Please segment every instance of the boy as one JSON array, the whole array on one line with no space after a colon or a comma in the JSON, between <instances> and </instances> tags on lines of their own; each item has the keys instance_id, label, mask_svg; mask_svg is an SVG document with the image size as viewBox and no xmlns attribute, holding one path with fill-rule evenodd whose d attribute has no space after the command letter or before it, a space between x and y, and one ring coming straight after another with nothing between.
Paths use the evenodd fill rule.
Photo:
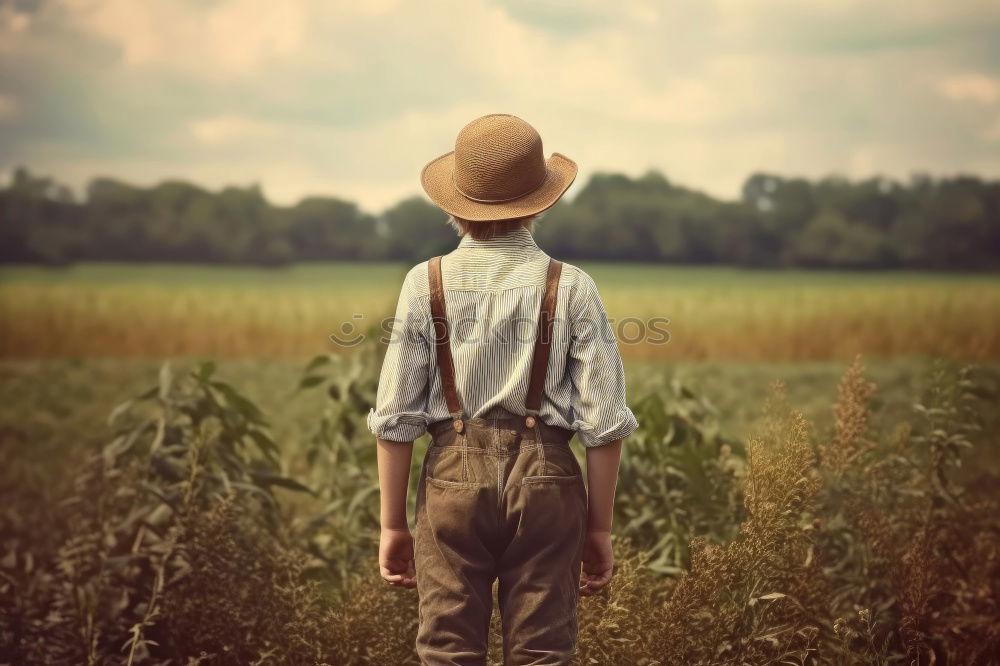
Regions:
<instances>
[{"instance_id":1,"label":"boy","mask_svg":"<svg viewBox=\"0 0 1000 666\"><path fill-rule=\"evenodd\" d=\"M538 133L520 117L493 113L470 122L458 135L454 150L432 161L422 171L422 187L447 214L462 237L456 251L416 265L405 278L380 379L376 406L368 416L368 426L377 437L382 526L379 557L381 576L392 585L417 588L420 607L416 651L424 665L485 665L493 582L498 579L498 602L502 620L505 664L567 664L577 644L577 596L597 593L610 579L613 566L610 529L622 440L638 427L627 401L620 353L593 280L579 268L553 260L535 244L531 232L534 220L560 198L576 177L577 164L556 152L546 161ZM418 485L415 539L406 520L406 497L413 441L428 430L433 438L423 462ZM568 442L575 433L586 449L587 483Z\"/></svg>"}]
</instances>

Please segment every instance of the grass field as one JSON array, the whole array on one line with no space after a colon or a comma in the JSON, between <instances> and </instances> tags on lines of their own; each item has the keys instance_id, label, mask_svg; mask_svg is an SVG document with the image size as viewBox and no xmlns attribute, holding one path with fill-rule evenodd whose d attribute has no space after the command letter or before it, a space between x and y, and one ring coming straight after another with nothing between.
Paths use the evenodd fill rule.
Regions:
<instances>
[{"instance_id":1,"label":"grass field","mask_svg":"<svg viewBox=\"0 0 1000 666\"><path fill-rule=\"evenodd\" d=\"M639 265L581 264L596 279L627 359L796 360L849 360L857 351L873 357L928 355L961 358L1000 358L1000 276L899 272L865 273L750 270ZM0 267L0 357L149 357L206 355L233 358L288 357L339 350L328 338L345 324L366 329L391 316L405 265L343 262L270 269L164 265L89 264L63 269ZM627 342L641 336L634 321L655 317L668 318L669 343Z\"/></svg>"},{"instance_id":2,"label":"grass field","mask_svg":"<svg viewBox=\"0 0 1000 666\"><path fill-rule=\"evenodd\" d=\"M379 501L374 448L364 415L374 402L380 358L375 344L329 358L309 371L308 389L297 391L310 357L339 350L327 336L360 313L362 329L391 314L406 266L340 263L275 270L173 266L82 265L63 270L0 267L0 652L12 663L121 663L127 647L133 664L412 664L417 597L381 586L376 570ZM579 664L627 665L985 663L1000 650L1000 576L999 495L1000 276L770 271L585 264L597 282L613 322L665 316L672 339L665 345L629 344L634 329L618 329L632 407L641 428L625 442L615 506L616 573L605 593L581 601ZM416 443L408 502L412 513L426 437ZM488 663L497 666L500 642L495 614ZM850 363L860 351L868 369Z\"/></svg>"}]
</instances>

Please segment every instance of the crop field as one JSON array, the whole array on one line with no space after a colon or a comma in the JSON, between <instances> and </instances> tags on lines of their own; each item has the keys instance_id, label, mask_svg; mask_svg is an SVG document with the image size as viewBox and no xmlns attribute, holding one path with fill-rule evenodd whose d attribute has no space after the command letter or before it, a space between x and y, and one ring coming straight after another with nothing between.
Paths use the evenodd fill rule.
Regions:
<instances>
[{"instance_id":1,"label":"crop field","mask_svg":"<svg viewBox=\"0 0 1000 666\"><path fill-rule=\"evenodd\" d=\"M584 264L599 286L625 358L648 360L848 360L857 352L873 357L928 355L956 358L1000 358L1000 277L910 273L849 273ZM239 358L304 356L343 350L329 339L333 333L378 330L383 319L392 315L405 265L339 263L278 269L217 268L165 266L87 265L59 270L23 267L0 268L0 357L125 357L205 356ZM665 319L669 342L648 333L651 318Z\"/></svg>"},{"instance_id":2,"label":"crop field","mask_svg":"<svg viewBox=\"0 0 1000 666\"><path fill-rule=\"evenodd\" d=\"M382 348L370 340L343 354L327 337L359 313L362 329L391 313L405 266L339 264L277 269L86 265L65 270L0 268L0 664L220 664L415 664L416 594L381 585L377 572L378 498L375 449L364 418L374 401ZM578 664L603 666L993 664L1000 646L1000 279L991 276L775 272L599 265L583 266L595 277L612 319L666 317L672 339L665 345L623 343L630 400L641 429L624 443L615 514L616 573L605 592L581 601ZM412 508L426 437L415 443L409 500ZM500 643L495 616L488 663L499 665Z\"/></svg>"}]
</instances>

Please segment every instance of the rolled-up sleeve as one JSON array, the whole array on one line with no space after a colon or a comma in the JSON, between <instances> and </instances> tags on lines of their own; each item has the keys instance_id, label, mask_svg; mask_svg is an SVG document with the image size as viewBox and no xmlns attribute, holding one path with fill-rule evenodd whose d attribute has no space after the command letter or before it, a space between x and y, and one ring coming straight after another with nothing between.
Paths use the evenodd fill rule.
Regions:
<instances>
[{"instance_id":1,"label":"rolled-up sleeve","mask_svg":"<svg viewBox=\"0 0 1000 666\"><path fill-rule=\"evenodd\" d=\"M589 276L581 271L579 287L574 291L570 304L571 336L567 364L573 387L571 404L574 417L572 426L582 444L587 447L600 446L627 437L638 428L637 420L626 402L626 390L623 365L616 339L595 283Z\"/></svg>"},{"instance_id":2,"label":"rolled-up sleeve","mask_svg":"<svg viewBox=\"0 0 1000 666\"><path fill-rule=\"evenodd\" d=\"M429 378L429 346L425 330L428 320L425 300L415 296L413 286L418 272L419 265L408 272L401 289L380 375L375 406L368 414L367 423L369 430L381 440L411 442L425 433L428 420Z\"/></svg>"}]
</instances>

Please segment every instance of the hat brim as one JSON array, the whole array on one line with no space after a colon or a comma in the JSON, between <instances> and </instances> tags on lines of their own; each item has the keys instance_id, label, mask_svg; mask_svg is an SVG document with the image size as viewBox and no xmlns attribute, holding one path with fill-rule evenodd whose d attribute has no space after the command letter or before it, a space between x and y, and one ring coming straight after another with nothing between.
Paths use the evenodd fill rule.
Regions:
<instances>
[{"instance_id":1,"label":"hat brim","mask_svg":"<svg viewBox=\"0 0 1000 666\"><path fill-rule=\"evenodd\" d=\"M556 203L571 185L577 174L577 164L560 153L553 153L546 161L546 178L538 188L519 198L497 203L487 203L475 201L466 197L459 192L453 180L454 166L454 150L429 162L421 172L421 182L426 194L442 209L455 217L470 221L488 221L523 218L542 212Z\"/></svg>"}]
</instances>

